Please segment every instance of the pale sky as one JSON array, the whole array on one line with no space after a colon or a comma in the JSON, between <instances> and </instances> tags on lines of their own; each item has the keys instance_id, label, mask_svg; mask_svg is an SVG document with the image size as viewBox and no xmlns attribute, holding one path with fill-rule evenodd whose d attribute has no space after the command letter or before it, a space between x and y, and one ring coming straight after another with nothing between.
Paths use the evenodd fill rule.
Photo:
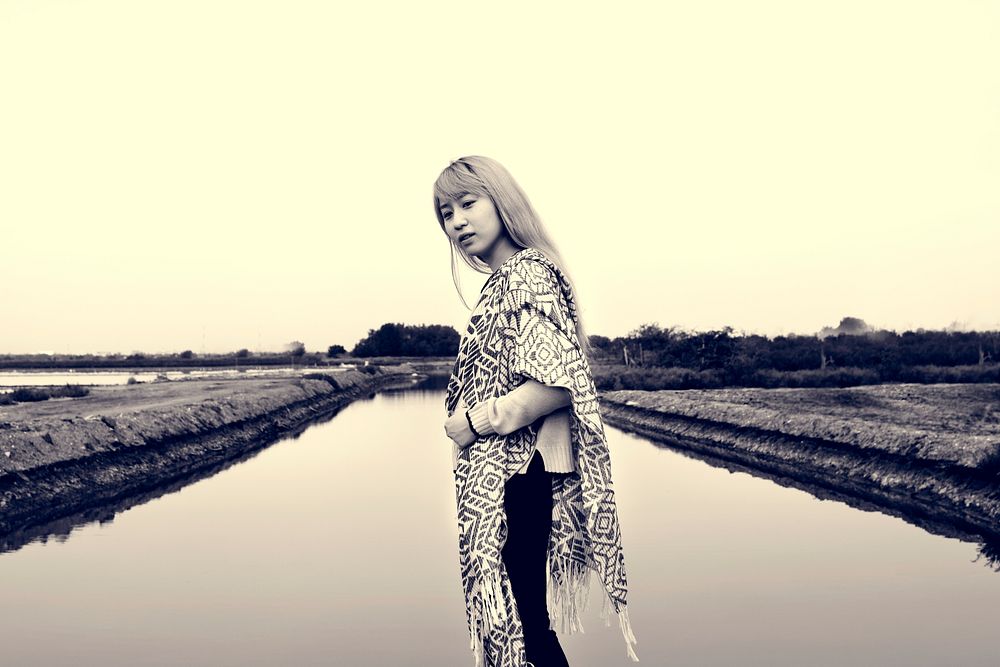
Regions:
<instances>
[{"instance_id":1,"label":"pale sky","mask_svg":"<svg viewBox=\"0 0 1000 667\"><path fill-rule=\"evenodd\" d=\"M434 216L431 187L439 172L461 155L489 155L503 163L526 191L567 261L589 333L618 336L649 322L696 331L723 327L764 334L811 333L851 315L883 328L1000 328L1000 3L962 1L543 3L88 0L2 0L0 9L0 352L205 351L276 349L294 339L317 351L337 342L348 348L385 321L464 327L468 314L452 286L447 241ZM486 276L464 270L464 293L473 302Z\"/></svg>"}]
</instances>

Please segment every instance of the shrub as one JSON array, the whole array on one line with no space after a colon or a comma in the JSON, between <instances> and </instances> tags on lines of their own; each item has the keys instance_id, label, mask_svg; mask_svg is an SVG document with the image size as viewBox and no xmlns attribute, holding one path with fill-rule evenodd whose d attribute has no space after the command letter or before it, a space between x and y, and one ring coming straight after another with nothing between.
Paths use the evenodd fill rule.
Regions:
<instances>
[{"instance_id":1,"label":"shrub","mask_svg":"<svg viewBox=\"0 0 1000 667\"><path fill-rule=\"evenodd\" d=\"M46 389L42 388L27 387L17 389L10 393L11 398L16 402L35 402L47 400L49 397L49 393Z\"/></svg>"},{"instance_id":2,"label":"shrub","mask_svg":"<svg viewBox=\"0 0 1000 667\"><path fill-rule=\"evenodd\" d=\"M904 368L898 373L899 380L903 382L924 383L992 383L1000 382L1000 364L982 365L946 366L915 366Z\"/></svg>"},{"instance_id":3,"label":"shrub","mask_svg":"<svg viewBox=\"0 0 1000 667\"><path fill-rule=\"evenodd\" d=\"M71 397L72 398L85 396L89 394L89 389L83 386L66 384L60 387L23 387L7 393L0 394L0 405L10 405L20 402L35 402L47 400L53 398Z\"/></svg>"},{"instance_id":4,"label":"shrub","mask_svg":"<svg viewBox=\"0 0 1000 667\"><path fill-rule=\"evenodd\" d=\"M663 368L659 367L596 366L594 369L595 385L598 390L621 390L634 389L639 390L713 388L724 386L721 374L718 370L705 370L699 371L678 367Z\"/></svg>"},{"instance_id":5,"label":"shrub","mask_svg":"<svg viewBox=\"0 0 1000 667\"><path fill-rule=\"evenodd\" d=\"M87 396L90 392L89 388L79 385L66 384L62 387L53 388L50 392L50 397L69 397L73 398Z\"/></svg>"},{"instance_id":6,"label":"shrub","mask_svg":"<svg viewBox=\"0 0 1000 667\"><path fill-rule=\"evenodd\" d=\"M881 374L875 369L849 367L788 371L783 372L770 369L762 369L754 372L746 385L767 388L841 387L876 384L882 382Z\"/></svg>"}]
</instances>

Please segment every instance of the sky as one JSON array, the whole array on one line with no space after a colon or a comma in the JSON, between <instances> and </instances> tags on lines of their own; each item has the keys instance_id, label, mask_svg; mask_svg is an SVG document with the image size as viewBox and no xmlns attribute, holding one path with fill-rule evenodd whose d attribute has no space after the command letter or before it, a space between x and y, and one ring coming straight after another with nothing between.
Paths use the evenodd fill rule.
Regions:
<instances>
[{"instance_id":1,"label":"sky","mask_svg":"<svg viewBox=\"0 0 1000 667\"><path fill-rule=\"evenodd\" d=\"M461 331L469 316L452 282L448 242L433 213L432 184L441 171L462 155L489 155L504 164L528 195L565 259L588 333L615 337L649 323L696 332L731 326L736 333L811 334L850 315L884 329L1000 329L1000 3L975 1L715 2L421 2L346 3L233 0L1 0L0 22L0 353L276 350L296 339L311 351L354 344L385 322L450 325ZM462 291L472 303L486 277L462 266Z\"/></svg>"}]
</instances>

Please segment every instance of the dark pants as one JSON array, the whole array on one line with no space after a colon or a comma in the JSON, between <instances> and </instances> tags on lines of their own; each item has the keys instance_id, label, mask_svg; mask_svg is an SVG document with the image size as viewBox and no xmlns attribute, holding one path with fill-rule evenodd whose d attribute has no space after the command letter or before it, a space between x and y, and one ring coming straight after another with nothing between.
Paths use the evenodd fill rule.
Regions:
<instances>
[{"instance_id":1,"label":"dark pants","mask_svg":"<svg viewBox=\"0 0 1000 667\"><path fill-rule=\"evenodd\" d=\"M514 474L505 485L504 505L507 517L508 531L507 541L502 550L502 557L509 576L523 628L526 657L535 667L568 667L568 663L555 632L549 628L550 621L546 601L546 558L551 525L552 503L552 473L545 471L541 456L536 450L525 474Z\"/></svg>"}]
</instances>

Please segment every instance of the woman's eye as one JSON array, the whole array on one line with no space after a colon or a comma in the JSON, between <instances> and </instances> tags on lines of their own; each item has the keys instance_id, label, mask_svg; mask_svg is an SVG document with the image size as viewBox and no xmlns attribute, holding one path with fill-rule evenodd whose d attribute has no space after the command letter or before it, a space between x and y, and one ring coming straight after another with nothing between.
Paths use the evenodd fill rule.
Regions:
<instances>
[{"instance_id":1,"label":"woman's eye","mask_svg":"<svg viewBox=\"0 0 1000 667\"><path fill-rule=\"evenodd\" d=\"M469 200L465 202L462 203L463 207L470 206L476 201L474 200Z\"/></svg>"},{"instance_id":2,"label":"woman's eye","mask_svg":"<svg viewBox=\"0 0 1000 667\"><path fill-rule=\"evenodd\" d=\"M442 214L442 218L445 220L449 219L450 215L451 217L451 212L449 211L447 211Z\"/></svg>"}]
</instances>

